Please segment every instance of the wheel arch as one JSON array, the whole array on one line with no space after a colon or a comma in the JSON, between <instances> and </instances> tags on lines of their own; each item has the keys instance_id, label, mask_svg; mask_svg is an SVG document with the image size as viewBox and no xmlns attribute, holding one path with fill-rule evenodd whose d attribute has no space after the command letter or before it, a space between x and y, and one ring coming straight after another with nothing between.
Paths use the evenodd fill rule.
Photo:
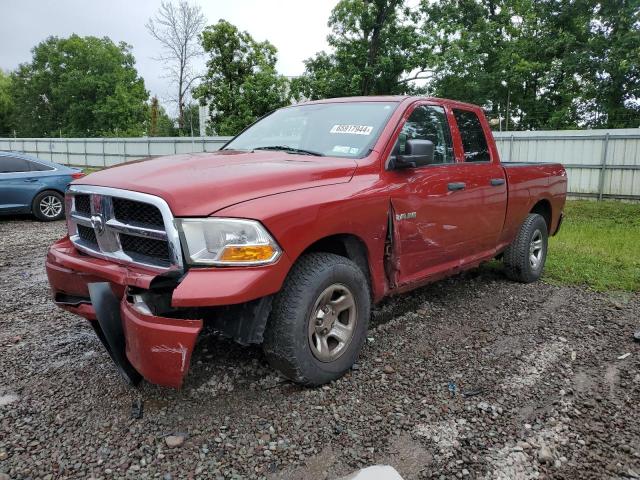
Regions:
<instances>
[{"instance_id":1,"label":"wheel arch","mask_svg":"<svg viewBox=\"0 0 640 480\"><path fill-rule=\"evenodd\" d=\"M544 219L547 226L547 230L551 235L552 223L552 206L550 201L544 198L537 201L530 210L529 213L537 214L541 215Z\"/></svg>"},{"instance_id":2,"label":"wheel arch","mask_svg":"<svg viewBox=\"0 0 640 480\"><path fill-rule=\"evenodd\" d=\"M349 259L355 263L364 274L368 281L371 293L373 291L372 284L368 248L364 240L355 234L347 233L340 233L326 236L316 240L305 248L297 258L296 260L305 254L315 252L320 252L331 253L342 256Z\"/></svg>"}]
</instances>

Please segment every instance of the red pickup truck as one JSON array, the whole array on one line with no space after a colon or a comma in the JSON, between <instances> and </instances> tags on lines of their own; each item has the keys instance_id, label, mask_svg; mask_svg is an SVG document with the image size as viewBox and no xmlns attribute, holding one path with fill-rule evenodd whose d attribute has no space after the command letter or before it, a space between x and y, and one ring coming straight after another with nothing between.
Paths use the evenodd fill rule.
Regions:
<instances>
[{"instance_id":1,"label":"red pickup truck","mask_svg":"<svg viewBox=\"0 0 640 480\"><path fill-rule=\"evenodd\" d=\"M304 385L319 385L338 378L351 368L365 339L371 306L382 299L477 266L482 262L501 256L508 278L528 283L540 278L547 253L548 235L557 233L562 220L567 184L565 169L559 164L502 164L488 124L480 107L448 100L416 97L364 97L332 99L295 105L275 111L244 130L217 152L171 156L142 161L100 171L73 182L66 195L68 234L49 248L45 265L56 305L88 319L124 376L133 384L143 378L159 385L179 387L183 382L198 335L204 327L244 344L261 343L268 361L285 376Z\"/></svg>"}]
</instances>

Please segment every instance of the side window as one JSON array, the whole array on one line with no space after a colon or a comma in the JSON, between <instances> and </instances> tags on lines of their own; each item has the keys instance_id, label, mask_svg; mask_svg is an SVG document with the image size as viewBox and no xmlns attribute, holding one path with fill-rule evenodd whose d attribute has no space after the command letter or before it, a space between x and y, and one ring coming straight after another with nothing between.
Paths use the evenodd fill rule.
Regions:
<instances>
[{"instance_id":1,"label":"side window","mask_svg":"<svg viewBox=\"0 0 640 480\"><path fill-rule=\"evenodd\" d=\"M4 156L0 156L0 173L15 173L26 172L30 171L29 165L27 161L23 159L15 157Z\"/></svg>"},{"instance_id":2,"label":"side window","mask_svg":"<svg viewBox=\"0 0 640 480\"><path fill-rule=\"evenodd\" d=\"M395 150L397 154L404 154L407 139L414 139L429 140L433 142L434 146L434 164L447 163L451 163L454 161L452 141L448 122L443 108L438 106L418 106L411 114L404 125L399 137Z\"/></svg>"},{"instance_id":3,"label":"side window","mask_svg":"<svg viewBox=\"0 0 640 480\"><path fill-rule=\"evenodd\" d=\"M27 161L28 165L29 164L31 172L32 171L49 171L54 169L46 165L36 162L31 161Z\"/></svg>"},{"instance_id":4,"label":"side window","mask_svg":"<svg viewBox=\"0 0 640 480\"><path fill-rule=\"evenodd\" d=\"M490 155L485 135L483 131L482 126L478 117L475 112L466 110L453 109L453 113L460 133L464 151L465 162L486 162L490 161Z\"/></svg>"}]
</instances>

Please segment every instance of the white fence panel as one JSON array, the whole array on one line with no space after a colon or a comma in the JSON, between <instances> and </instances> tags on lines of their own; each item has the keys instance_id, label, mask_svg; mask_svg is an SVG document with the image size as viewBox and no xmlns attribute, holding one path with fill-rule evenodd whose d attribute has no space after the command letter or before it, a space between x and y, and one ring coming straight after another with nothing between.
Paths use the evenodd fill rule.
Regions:
<instances>
[{"instance_id":1,"label":"white fence panel","mask_svg":"<svg viewBox=\"0 0 640 480\"><path fill-rule=\"evenodd\" d=\"M547 163L552 162L562 163L567 170L569 183L568 190L571 195L581 197L614 198L640 200L640 129L612 129L606 130L555 131L513 132L494 132L495 137L502 161Z\"/></svg>"},{"instance_id":2,"label":"white fence panel","mask_svg":"<svg viewBox=\"0 0 640 480\"><path fill-rule=\"evenodd\" d=\"M583 197L634 199L640 201L640 129L619 129L613 130L547 131L519 132L494 132L502 161L534 162L538 163L559 162L567 168L570 194ZM151 156L182 154L197 152L209 152L218 150L230 137L155 137L151 138L72 138L66 139L0 138L0 150L25 152L44 159L64 164L84 166L111 166Z\"/></svg>"},{"instance_id":3,"label":"white fence panel","mask_svg":"<svg viewBox=\"0 0 640 480\"><path fill-rule=\"evenodd\" d=\"M154 137L152 138L60 138L45 139L25 138L0 138L0 151L18 151L34 155L40 158L58 163L70 165L102 167L115 165L152 156L183 154L195 152L211 152L217 150L232 137Z\"/></svg>"}]
</instances>

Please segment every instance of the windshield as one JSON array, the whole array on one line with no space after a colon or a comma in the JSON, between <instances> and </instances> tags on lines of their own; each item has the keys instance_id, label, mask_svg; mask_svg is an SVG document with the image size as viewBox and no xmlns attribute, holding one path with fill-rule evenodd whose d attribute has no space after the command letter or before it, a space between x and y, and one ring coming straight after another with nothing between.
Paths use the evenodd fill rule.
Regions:
<instances>
[{"instance_id":1,"label":"windshield","mask_svg":"<svg viewBox=\"0 0 640 480\"><path fill-rule=\"evenodd\" d=\"M225 146L224 150L238 150L273 149L305 154L345 157L362 157L368 154L397 103L391 102L353 102L351 103L332 103L301 105L280 109L262 119L240 134Z\"/></svg>"}]
</instances>

